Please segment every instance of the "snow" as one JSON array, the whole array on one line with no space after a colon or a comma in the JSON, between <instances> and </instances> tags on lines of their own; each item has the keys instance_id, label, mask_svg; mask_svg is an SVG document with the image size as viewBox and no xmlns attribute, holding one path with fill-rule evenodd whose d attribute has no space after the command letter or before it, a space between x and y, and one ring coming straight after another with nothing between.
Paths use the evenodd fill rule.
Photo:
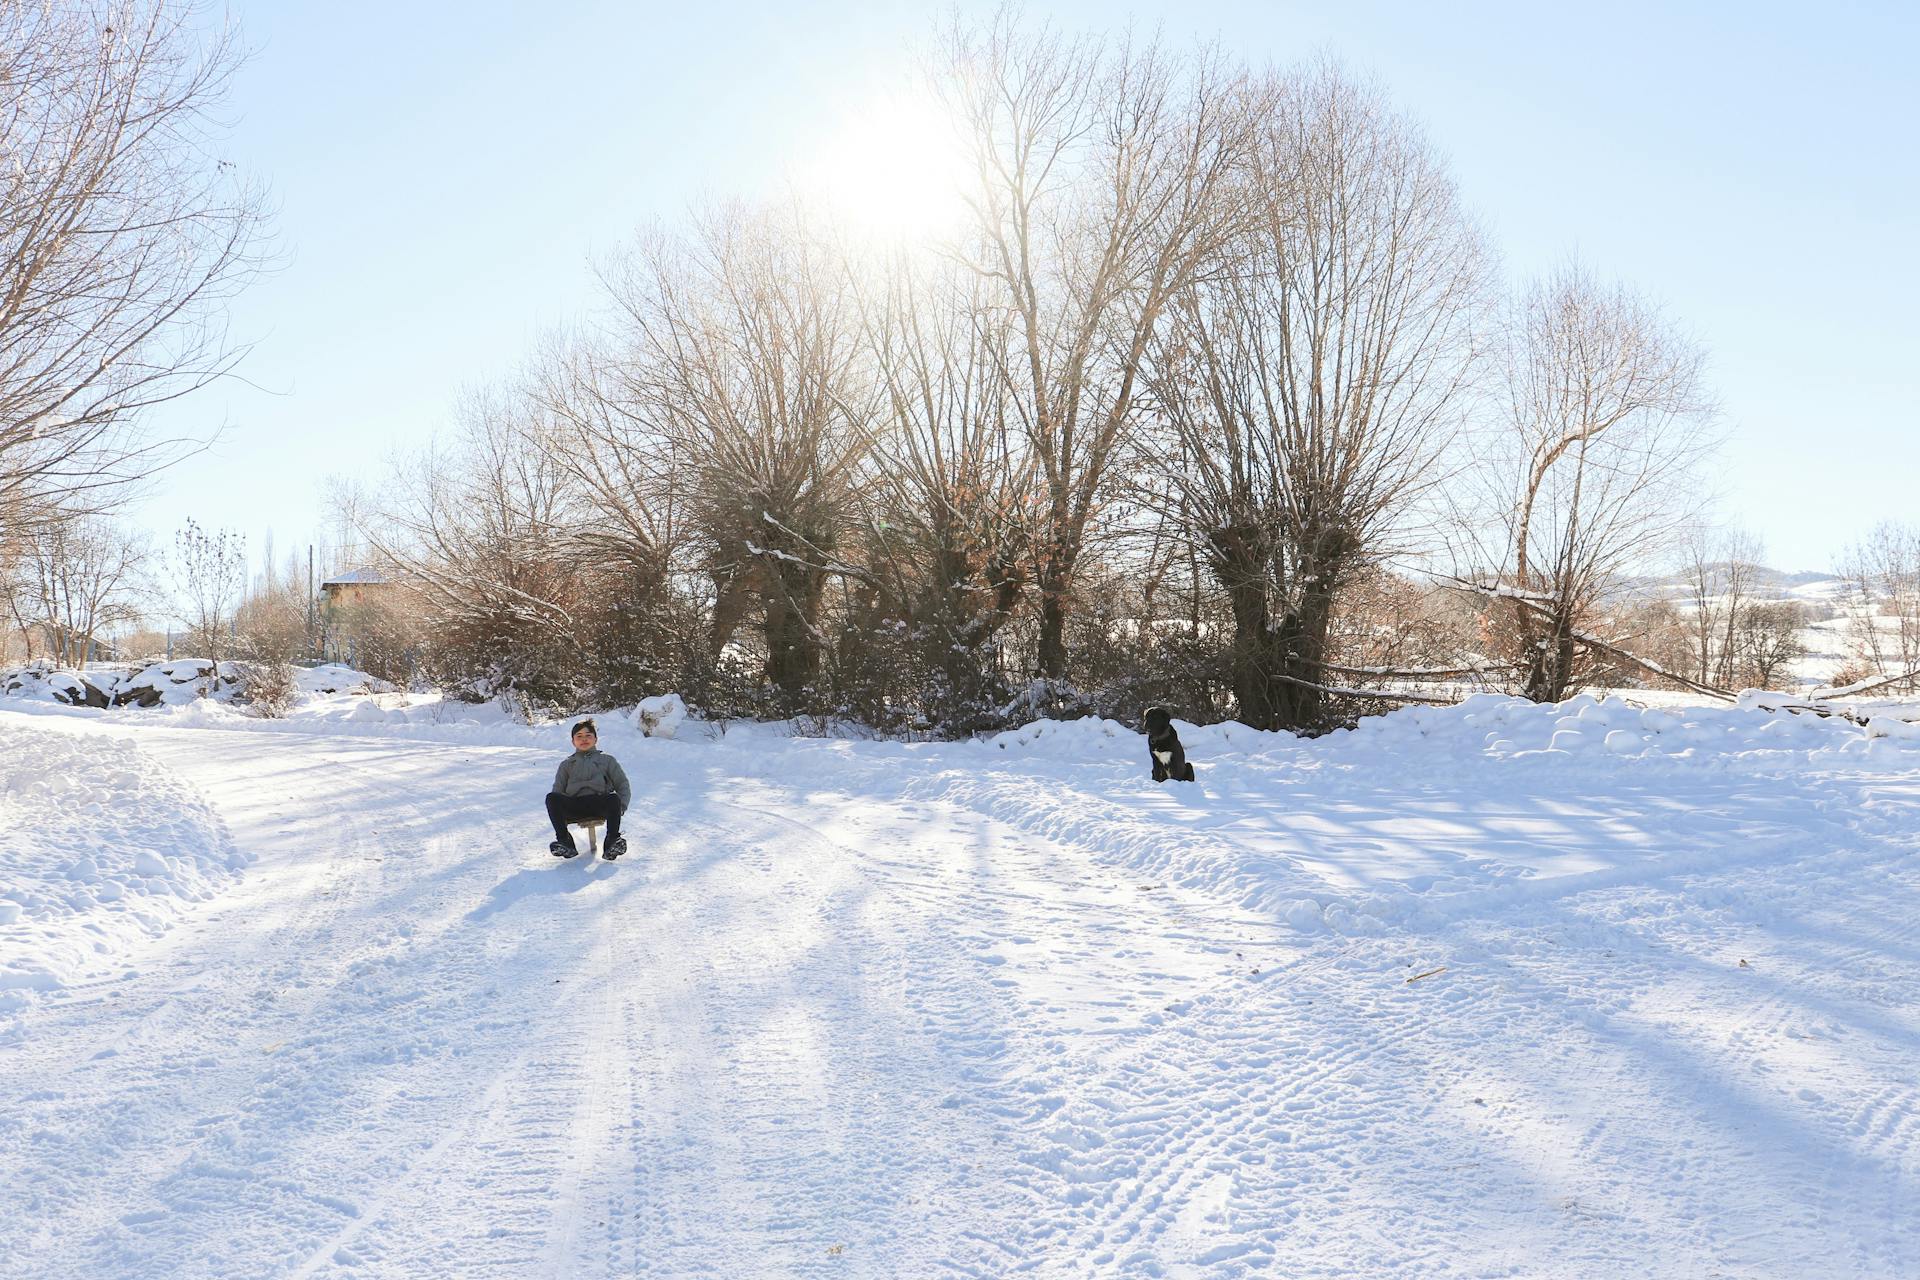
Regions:
<instances>
[{"instance_id":1,"label":"snow","mask_svg":"<svg viewBox=\"0 0 1920 1280\"><path fill-rule=\"evenodd\" d=\"M689 711L682 699L673 693L644 699L635 708L633 722L643 735L650 737L675 738Z\"/></svg>"},{"instance_id":2,"label":"snow","mask_svg":"<svg viewBox=\"0 0 1920 1280\"><path fill-rule=\"evenodd\" d=\"M392 686L352 667L338 663L326 663L307 668L295 668L295 685L298 692L310 696L324 694L362 692L392 692Z\"/></svg>"},{"instance_id":3,"label":"snow","mask_svg":"<svg viewBox=\"0 0 1920 1280\"><path fill-rule=\"evenodd\" d=\"M152 690L163 706L187 705L207 697L228 695L241 681L242 673L237 664L189 658L159 663L133 674L116 686L115 695L128 695L140 690Z\"/></svg>"},{"instance_id":4,"label":"snow","mask_svg":"<svg viewBox=\"0 0 1920 1280\"><path fill-rule=\"evenodd\" d=\"M90 671L54 670L30 667L7 672L0 687L7 696L75 705L85 700L89 685L110 697L119 684L118 673Z\"/></svg>"},{"instance_id":5,"label":"snow","mask_svg":"<svg viewBox=\"0 0 1920 1280\"><path fill-rule=\"evenodd\" d=\"M550 859L538 807L567 730L404 694L315 694L284 721L259 720L211 700L124 716L19 700L0 709L6 837L0 856L0 1066L0 1271L41 1276L1001 1275L1090 1276L1906 1276L1920 1273L1920 1031L1910 971L1920 948L1920 742L1906 708L1875 703L1867 720L1586 696L1544 708L1501 697L1404 710L1313 741L1232 726L1177 725L1199 781L1152 785L1141 735L1111 721L1040 722L983 742L924 744L798 738L779 726L681 724L648 737L642 711L602 716L602 740L635 782L631 855L616 863Z\"/></svg>"},{"instance_id":6,"label":"snow","mask_svg":"<svg viewBox=\"0 0 1920 1280\"><path fill-rule=\"evenodd\" d=\"M108 979L124 957L230 885L248 858L230 842L213 810L173 774L131 743L80 732L69 720L0 720L0 1012L17 1011L52 993Z\"/></svg>"}]
</instances>

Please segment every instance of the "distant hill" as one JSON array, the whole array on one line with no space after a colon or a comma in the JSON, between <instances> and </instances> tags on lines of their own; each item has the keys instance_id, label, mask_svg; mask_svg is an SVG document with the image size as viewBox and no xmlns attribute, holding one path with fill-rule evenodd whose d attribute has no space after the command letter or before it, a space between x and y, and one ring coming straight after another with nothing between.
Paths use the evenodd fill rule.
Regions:
<instances>
[{"instance_id":1,"label":"distant hill","mask_svg":"<svg viewBox=\"0 0 1920 1280\"><path fill-rule=\"evenodd\" d=\"M1785 571L1762 565L1748 565L1749 591L1763 599L1791 599L1805 602L1832 600L1844 591L1844 581L1832 572L1812 571ZM1622 585L1629 594L1648 594L1682 601L1691 594L1691 587L1681 574L1674 573L1665 575L1645 575L1628 579Z\"/></svg>"},{"instance_id":2,"label":"distant hill","mask_svg":"<svg viewBox=\"0 0 1920 1280\"><path fill-rule=\"evenodd\" d=\"M1806 653L1789 668L1801 685L1810 688L1828 684L1847 667L1856 645L1848 633L1848 622L1839 607L1847 585L1836 573L1817 571L1786 571L1763 565L1746 565L1745 595L1757 602L1791 601L1803 606L1805 623L1797 635ZM1622 595L1666 599L1684 612L1692 609L1692 589L1682 574L1645 575L1623 583Z\"/></svg>"}]
</instances>

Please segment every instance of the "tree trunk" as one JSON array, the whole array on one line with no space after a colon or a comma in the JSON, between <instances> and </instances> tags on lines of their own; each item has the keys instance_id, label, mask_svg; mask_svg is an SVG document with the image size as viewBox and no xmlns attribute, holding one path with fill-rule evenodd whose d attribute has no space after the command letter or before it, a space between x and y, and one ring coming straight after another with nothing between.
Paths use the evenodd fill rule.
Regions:
<instances>
[{"instance_id":1,"label":"tree trunk","mask_svg":"<svg viewBox=\"0 0 1920 1280\"><path fill-rule=\"evenodd\" d=\"M1054 680L1064 679L1069 671L1065 632L1069 611L1069 576L1067 570L1056 562L1042 565L1039 576L1040 621L1037 659L1038 673L1042 676Z\"/></svg>"},{"instance_id":2,"label":"tree trunk","mask_svg":"<svg viewBox=\"0 0 1920 1280\"><path fill-rule=\"evenodd\" d=\"M785 709L794 714L803 709L820 672L822 656L818 627L826 574L809 566L783 561L769 575L775 588L766 595L765 636L768 654L768 678L780 693Z\"/></svg>"},{"instance_id":3,"label":"tree trunk","mask_svg":"<svg viewBox=\"0 0 1920 1280\"><path fill-rule=\"evenodd\" d=\"M1275 677L1285 671L1286 653L1284 628L1276 631L1271 614L1272 591L1264 541L1258 531L1243 526L1214 530L1210 536L1210 568L1227 594L1234 618L1235 631L1231 657L1233 687L1241 722L1262 730L1283 726L1289 687Z\"/></svg>"},{"instance_id":4,"label":"tree trunk","mask_svg":"<svg viewBox=\"0 0 1920 1280\"><path fill-rule=\"evenodd\" d=\"M1572 684L1575 650L1571 612L1565 608L1555 610L1547 634L1529 637L1528 674L1523 690L1523 696L1536 703L1551 703L1563 700Z\"/></svg>"},{"instance_id":5,"label":"tree trunk","mask_svg":"<svg viewBox=\"0 0 1920 1280\"><path fill-rule=\"evenodd\" d=\"M805 695L819 669L819 648L807 633L801 613L789 601L771 596L766 605L765 635L768 652L768 678L779 692L784 709L790 712L798 711L806 700Z\"/></svg>"},{"instance_id":6,"label":"tree trunk","mask_svg":"<svg viewBox=\"0 0 1920 1280\"><path fill-rule=\"evenodd\" d=\"M1274 637L1289 676L1314 685L1324 685L1327 643L1333 605L1332 593L1319 584L1327 581L1323 576L1304 592L1299 608L1286 614ZM1283 685L1280 722L1275 727L1293 730L1318 730L1326 727L1326 704L1323 690L1289 683Z\"/></svg>"},{"instance_id":7,"label":"tree trunk","mask_svg":"<svg viewBox=\"0 0 1920 1280\"><path fill-rule=\"evenodd\" d=\"M714 572L715 597L709 634L709 655L717 660L748 613L754 597L763 591L763 575L757 565L744 569L736 566Z\"/></svg>"},{"instance_id":8,"label":"tree trunk","mask_svg":"<svg viewBox=\"0 0 1920 1280\"><path fill-rule=\"evenodd\" d=\"M1226 588L1235 622L1232 662L1233 687L1241 721L1261 730L1277 726L1279 712L1276 702L1284 694L1272 674L1278 669L1266 582L1254 577L1240 577Z\"/></svg>"}]
</instances>

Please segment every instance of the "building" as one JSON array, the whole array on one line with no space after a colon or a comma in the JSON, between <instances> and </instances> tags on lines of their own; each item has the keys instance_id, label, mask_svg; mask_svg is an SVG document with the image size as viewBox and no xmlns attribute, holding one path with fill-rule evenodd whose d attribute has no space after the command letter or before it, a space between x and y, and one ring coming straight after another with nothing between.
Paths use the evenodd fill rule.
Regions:
<instances>
[{"instance_id":1,"label":"building","mask_svg":"<svg viewBox=\"0 0 1920 1280\"><path fill-rule=\"evenodd\" d=\"M332 576L320 585L323 596L320 607L329 613L377 600L385 590L392 585L392 581L378 570L370 568L357 568Z\"/></svg>"},{"instance_id":2,"label":"building","mask_svg":"<svg viewBox=\"0 0 1920 1280\"><path fill-rule=\"evenodd\" d=\"M393 588L393 580L376 569L362 567L332 575L320 585L321 597L318 602L319 656L324 660L355 665L361 658L361 637L356 633L364 623L364 614L358 621L355 616L360 607L379 604Z\"/></svg>"}]
</instances>

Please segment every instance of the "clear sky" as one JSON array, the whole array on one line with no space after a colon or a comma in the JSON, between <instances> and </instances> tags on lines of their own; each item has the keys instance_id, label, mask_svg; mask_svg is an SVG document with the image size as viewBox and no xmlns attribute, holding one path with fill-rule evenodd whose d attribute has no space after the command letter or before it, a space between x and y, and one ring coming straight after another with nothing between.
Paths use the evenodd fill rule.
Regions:
<instances>
[{"instance_id":1,"label":"clear sky","mask_svg":"<svg viewBox=\"0 0 1920 1280\"><path fill-rule=\"evenodd\" d=\"M589 258L705 196L764 193L895 78L948 5L831 3L620 4L607 0L449 4L232 0L255 56L235 86L231 155L271 184L284 266L236 303L234 332L257 343L233 381L171 409L165 426L226 429L217 448L165 477L133 513L164 546L185 518L244 530L256 554L271 529L279 557L323 529L326 476L378 477L389 454L448 426L460 391L510 374L542 332L595 305ZM1919 5L1425 3L1354 0L1137 0L1133 21L1177 41L1206 37L1256 63L1328 52L1377 79L1437 142L1516 280L1577 253L1591 269L1649 292L1708 349L1728 443L1712 471L1724 518L1760 533L1777 567L1821 569L1878 519L1920 519L1920 366L1914 305L1920 286ZM1128 9L1062 0L1025 9L1068 30L1112 30Z\"/></svg>"}]
</instances>

